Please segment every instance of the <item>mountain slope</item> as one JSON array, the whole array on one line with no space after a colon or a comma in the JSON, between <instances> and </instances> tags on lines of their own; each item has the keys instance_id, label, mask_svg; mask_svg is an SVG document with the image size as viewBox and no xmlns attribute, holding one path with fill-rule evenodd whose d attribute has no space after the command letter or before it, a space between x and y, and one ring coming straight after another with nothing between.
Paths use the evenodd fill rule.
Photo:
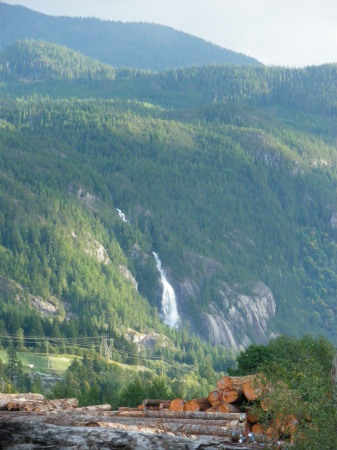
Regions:
<instances>
[{"instance_id":1,"label":"mountain slope","mask_svg":"<svg viewBox=\"0 0 337 450\"><path fill-rule=\"evenodd\" d=\"M0 2L0 51L20 39L28 39L43 40L65 45L86 55L117 67L131 67L140 69L160 70L177 67L184 67L196 65L218 64L261 65L256 59L222 48L190 35L165 26L145 23L128 23L105 21L94 19L55 17L45 15L20 6L11 6Z\"/></svg>"},{"instance_id":2,"label":"mountain slope","mask_svg":"<svg viewBox=\"0 0 337 450\"><path fill-rule=\"evenodd\" d=\"M333 255L335 251L333 221L336 175L334 149L316 137L303 134L301 138L289 128L283 128L277 137L271 126L268 133L259 127L263 120L258 111L250 110L256 121L255 128L223 123L188 123L151 117L151 109L146 108L146 116L132 111L134 105L110 101L54 101L42 99L1 104L2 117L21 129L24 134L51 138L77 151L83 159L83 169L91 167L93 194L99 198L112 196L116 205L127 211L128 219L139 228L146 238L145 248L159 251L178 294L181 313L195 323L201 333L204 313L223 314L242 296L251 297L256 291L256 282L262 282L271 289L276 301L276 315L267 316L270 331L296 333L318 330L332 337L335 324ZM131 267L137 263L130 224L114 230ZM154 281L149 270L143 281L144 292L151 292ZM136 279L143 272L140 265L133 268ZM258 339L253 327L246 341ZM305 141L306 152L300 156L300 149ZM241 341L236 333L236 346ZM155 297L148 299L155 305ZM67 177L63 177L64 190ZM230 288L224 288L224 281Z\"/></svg>"},{"instance_id":3,"label":"mountain slope","mask_svg":"<svg viewBox=\"0 0 337 450\"><path fill-rule=\"evenodd\" d=\"M167 71L159 74L130 70L115 70L115 78L89 79L84 72L100 65L92 60L78 79L68 79L69 68L75 73L77 64L68 64L68 51L55 45L25 41L11 48L20 49L14 61L17 68L13 77L1 85L0 124L3 129L2 172L3 211L2 268L4 278L46 299L55 297L61 302L69 303L70 312L85 320L95 318L95 332L105 323L125 328L127 323L139 330L146 324L166 333L176 343L174 357L196 362L198 351L215 351L189 341L190 329L212 342L238 348L253 342L264 342L275 333L285 332L300 335L306 332L321 333L332 339L336 324L335 304L336 204L336 165L334 101L336 67L332 65L302 69L214 67ZM152 251L159 254L168 278L176 292L182 327L178 334L160 324L157 309L161 291ZM56 61L55 72L42 72L38 82L24 70L23 60L34 66L40 59ZM147 302L136 293L130 294L121 276L120 265L127 267L138 283L139 291ZM50 231L44 229L45 223L54 231L51 248L59 256L55 260L46 254ZM95 259L98 266L86 269L84 253ZM129 222L118 219L116 206L125 212ZM1 73L8 78L6 59L2 59ZM27 204L26 214L14 214ZM231 360L228 352L221 360ZM106 268L106 254L111 261ZM109 288L115 295L109 299ZM82 61L78 54L73 61ZM185 353L178 348L183 343Z\"/></svg>"}]
</instances>

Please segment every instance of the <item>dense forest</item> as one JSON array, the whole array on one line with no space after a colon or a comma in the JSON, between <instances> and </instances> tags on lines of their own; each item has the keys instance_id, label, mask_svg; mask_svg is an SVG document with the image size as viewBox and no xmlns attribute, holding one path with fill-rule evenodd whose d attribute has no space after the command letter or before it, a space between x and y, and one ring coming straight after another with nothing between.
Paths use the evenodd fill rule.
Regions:
<instances>
[{"instance_id":1,"label":"dense forest","mask_svg":"<svg viewBox=\"0 0 337 450\"><path fill-rule=\"evenodd\" d=\"M94 18L77 18L48 16L18 5L10 5L0 2L0 50L4 50L8 46L20 39L27 39L43 40L67 46L85 55L120 68L129 67L140 69L160 70L178 67L200 66L210 64L262 65L256 59L227 49L222 48L204 40L166 26L147 23L127 23L112 21L104 21Z\"/></svg>"},{"instance_id":2,"label":"dense forest","mask_svg":"<svg viewBox=\"0 0 337 450\"><path fill-rule=\"evenodd\" d=\"M271 337L283 333L301 338L305 332L323 336L312 344L331 352L336 330L336 230L335 65L294 69L222 65L169 70L158 73L133 69L117 69L50 42L22 40L0 53L0 342L16 369L10 373L0 363L0 376L30 391L33 387L16 362L15 351L47 352L76 354L84 359L71 364L64 383L57 384L53 396L81 396L81 404L112 399L111 389L119 392L114 401L132 405L142 396L160 392L164 397L206 395L222 372L255 370L244 366L242 353L237 365L233 349L213 343L205 333L202 318L215 305L226 313L219 291L224 282L243 295L248 295L254 282L263 282L273 293L277 309L267 326ZM152 252L158 252L174 288L187 281L198 286L198 294L182 300L176 288L181 321L177 329L163 325L160 314L161 285ZM120 366L112 366L99 356L102 333L114 340L110 352L114 361L148 368L136 378ZM160 337L152 348L139 350L127 337L129 328L139 333L155 333ZM265 364L264 349L281 348L273 339L268 347L247 347L250 360ZM286 347L305 348L306 340L286 342ZM40 304L52 307L53 314L40 314ZM138 282L137 290L125 275L126 270ZM121 220L116 208L125 212L128 222ZM206 261L213 270L205 271L200 261ZM42 389L37 377L33 390ZM167 379L155 377L165 372ZM91 382L85 386L86 373Z\"/></svg>"}]
</instances>

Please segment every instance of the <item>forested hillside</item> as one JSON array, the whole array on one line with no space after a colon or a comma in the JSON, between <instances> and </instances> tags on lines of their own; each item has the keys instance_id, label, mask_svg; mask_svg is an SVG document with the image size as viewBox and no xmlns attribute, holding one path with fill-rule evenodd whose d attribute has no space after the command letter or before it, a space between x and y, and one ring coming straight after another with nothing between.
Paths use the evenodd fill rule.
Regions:
<instances>
[{"instance_id":1,"label":"forested hillside","mask_svg":"<svg viewBox=\"0 0 337 450\"><path fill-rule=\"evenodd\" d=\"M305 333L321 334L333 341L336 328L335 293L336 224L335 65L301 69L219 66L167 71L156 74L146 71L115 69L54 44L22 40L0 55L0 339L5 347L10 336L16 336L23 348L29 346L25 337L32 335L42 338L30 347L45 350L45 338L73 339L77 342L106 333L115 339L114 357L122 362L144 362L158 373L161 369L154 359L166 358L172 364L165 370L173 378L179 376L179 364L188 364L186 370L198 373L189 388L198 387L203 394L219 372L234 364L233 350L254 342L264 342L279 332L299 336ZM159 254L168 277L176 293L181 324L172 330L161 322L161 287L152 251ZM158 333L157 343L140 354L125 336L129 328L141 333ZM217 334L220 325L229 328L232 338ZM72 351L63 344L53 341L54 351ZM124 212L128 221L122 220L116 208ZM46 304L52 313L44 313ZM266 301L265 312L261 306Z\"/></svg>"},{"instance_id":2,"label":"forested hillside","mask_svg":"<svg viewBox=\"0 0 337 450\"><path fill-rule=\"evenodd\" d=\"M218 64L261 65L256 59L215 45L201 39L166 26L147 23L127 23L101 20L93 18L77 18L48 16L18 5L13 6L0 2L0 51L20 39L28 39L43 40L67 46L88 56L117 67L129 67L141 69L160 70L177 67L186 67L194 65Z\"/></svg>"}]
</instances>

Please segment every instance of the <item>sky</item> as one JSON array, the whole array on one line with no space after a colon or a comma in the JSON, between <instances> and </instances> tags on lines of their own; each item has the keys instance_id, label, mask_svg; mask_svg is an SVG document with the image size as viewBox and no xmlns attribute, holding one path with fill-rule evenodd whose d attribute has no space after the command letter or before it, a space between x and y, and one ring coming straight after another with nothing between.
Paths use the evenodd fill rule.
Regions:
<instances>
[{"instance_id":1,"label":"sky","mask_svg":"<svg viewBox=\"0 0 337 450\"><path fill-rule=\"evenodd\" d=\"M299 67L337 62L337 0L331 0L0 0L9 4L19 4L40 12L52 15L62 15L78 17L95 17L107 20L130 22L148 22L166 25L204 39L225 48L254 57L266 65L278 65L290 67Z\"/></svg>"}]
</instances>

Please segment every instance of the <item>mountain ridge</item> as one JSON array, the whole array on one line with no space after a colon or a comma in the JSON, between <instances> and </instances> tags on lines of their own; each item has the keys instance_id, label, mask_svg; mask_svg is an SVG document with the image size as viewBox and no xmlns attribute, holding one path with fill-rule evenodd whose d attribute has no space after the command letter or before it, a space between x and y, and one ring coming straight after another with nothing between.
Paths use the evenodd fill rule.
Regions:
<instances>
[{"instance_id":1,"label":"mountain ridge","mask_svg":"<svg viewBox=\"0 0 337 450\"><path fill-rule=\"evenodd\" d=\"M183 67L216 63L222 63L263 65L255 59L233 51L219 47L204 40L166 26L146 23L128 23L108 21L92 18L75 18L50 16L22 7L13 6L0 2L0 51L18 39L41 39L67 46L88 56L117 67L131 67L140 69L161 70L177 67Z\"/></svg>"}]
</instances>

